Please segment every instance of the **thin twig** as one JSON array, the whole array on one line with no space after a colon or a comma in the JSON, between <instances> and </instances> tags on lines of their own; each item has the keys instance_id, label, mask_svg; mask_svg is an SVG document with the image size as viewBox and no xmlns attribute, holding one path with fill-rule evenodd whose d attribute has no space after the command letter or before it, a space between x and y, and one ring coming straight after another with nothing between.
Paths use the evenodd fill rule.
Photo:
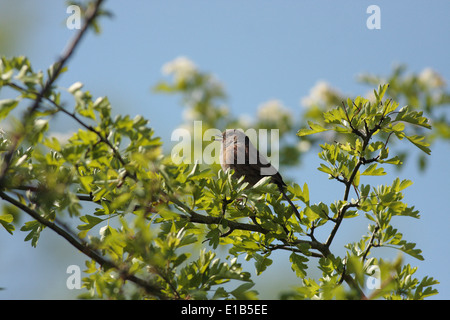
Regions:
<instances>
[{"instance_id":1,"label":"thin twig","mask_svg":"<svg viewBox=\"0 0 450 320\"><path fill-rule=\"evenodd\" d=\"M352 129L354 133L361 137L363 141L363 143L360 154L361 155L359 159L348 180L346 181L345 186L344 196L343 200L347 202L349 198L349 194L355 178L361 166L361 165L370 163L378 160L379 156L372 159L366 160L363 156L366 149L374 133L381 128L381 123L385 119L381 118L378 124L373 127L375 128L369 129L366 125L366 136L358 130ZM326 242L326 246L329 247L331 244L339 228L344 216L346 211L349 208L346 204L339 213L336 223L329 236Z\"/></svg>"},{"instance_id":2,"label":"thin twig","mask_svg":"<svg viewBox=\"0 0 450 320\"><path fill-rule=\"evenodd\" d=\"M291 245L277 244L273 245L263 246L269 251L279 250L279 249L293 252L303 254L305 254L305 252L300 250L301 249L296 248ZM310 251L310 256L318 258L320 258L324 257L323 254Z\"/></svg>"},{"instance_id":3,"label":"thin twig","mask_svg":"<svg viewBox=\"0 0 450 320\"><path fill-rule=\"evenodd\" d=\"M371 248L377 246L374 244L375 236L379 230L380 229L379 225L376 225L372 233L371 238L370 237L369 243L362 257L362 261L363 263L369 253Z\"/></svg>"},{"instance_id":4,"label":"thin twig","mask_svg":"<svg viewBox=\"0 0 450 320\"><path fill-rule=\"evenodd\" d=\"M67 47L66 51L56 63L56 68L50 76L31 107L28 112L28 117L37 110L41 101L42 97L46 95L47 92L51 87L70 58L73 54L76 48L86 33L87 30L94 21L98 14L101 5L104 0L97 0L94 5L90 8L89 12L86 12L86 18L84 23L80 30L72 40Z\"/></svg>"}]
</instances>

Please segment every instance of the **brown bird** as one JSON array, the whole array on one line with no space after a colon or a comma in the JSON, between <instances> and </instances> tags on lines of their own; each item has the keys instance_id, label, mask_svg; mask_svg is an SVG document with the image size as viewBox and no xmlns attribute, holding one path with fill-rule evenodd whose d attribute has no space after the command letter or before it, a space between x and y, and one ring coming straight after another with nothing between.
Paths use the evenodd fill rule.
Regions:
<instances>
[{"instance_id":1,"label":"brown bird","mask_svg":"<svg viewBox=\"0 0 450 320\"><path fill-rule=\"evenodd\" d=\"M248 182L252 186L266 176L271 176L271 182L277 185L285 200L287 200L292 207L298 219L300 220L300 215L297 209L285 192L286 184L283 180L282 177L275 167L271 165L269 161L262 155L258 151L251 142L246 134L240 130L232 129L227 129L222 133L221 166L224 171L229 168L234 170L235 177L239 179L240 177L244 176L244 182Z\"/></svg>"}]
</instances>

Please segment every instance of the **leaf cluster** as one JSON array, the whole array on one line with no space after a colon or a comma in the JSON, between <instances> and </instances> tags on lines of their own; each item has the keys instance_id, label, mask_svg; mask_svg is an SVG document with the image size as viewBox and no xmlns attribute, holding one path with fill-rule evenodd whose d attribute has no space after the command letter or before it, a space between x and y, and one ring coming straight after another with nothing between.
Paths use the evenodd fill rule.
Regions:
<instances>
[{"instance_id":1,"label":"leaf cluster","mask_svg":"<svg viewBox=\"0 0 450 320\"><path fill-rule=\"evenodd\" d=\"M403 193L412 181L396 179L390 184L371 186L361 180L386 175L385 165L399 166L403 160L388 149L393 140L407 140L426 154L430 154L430 145L424 137L408 127L432 128L422 112L408 107L399 108L399 103L385 96L389 85L380 86L374 93L374 102L358 96L321 113L321 122L308 121L308 128L299 128L297 135L302 139L325 132L335 132L336 141L321 143L318 156L322 161L318 170L343 186L343 196L330 204L312 201L308 184L289 184L286 195L300 213L298 218L275 184L268 177L251 187L241 179L234 179L232 171L223 171L196 163L175 165L162 149L162 143L144 117L112 116L112 107L107 97L94 98L78 81L65 90L70 102L62 102L61 92L53 83L68 69L63 64L67 57L43 71L34 71L26 57L0 58L0 90L7 87L17 94L17 98L0 100L0 120L9 120L13 125L0 136L0 196L4 202L0 223L8 233L14 234L19 210L33 218L19 227L27 240L36 247L41 233L49 227L88 257L83 282L83 298L196 299L257 299L253 281L239 259L252 262L258 276L272 265L275 253L289 251L289 264L301 284L283 297L307 299L357 298L420 299L436 294L437 281L430 277L420 280L411 278L417 268L401 265L401 261L388 262L373 256L376 247L390 247L423 261L422 252L393 226L393 217L419 217L419 211L403 202ZM184 102L211 127L230 125L235 119L220 118L227 113L216 104L226 95L214 79L182 61L185 69L175 69L174 82L160 82L155 90L183 94ZM347 244L345 257L332 253L332 243L345 220L363 216L367 219L368 233L355 242ZM51 135L52 118L57 114L78 125L78 130L65 142ZM312 260L323 275L318 279L307 278ZM14 112L27 102L31 104L20 120L14 117ZM284 116L268 124L263 111L259 125L277 127ZM216 252L221 247L227 251L226 257L219 259ZM366 284L373 279L379 282L375 290ZM325 240L317 229L330 230ZM377 279L372 272L375 267L381 273Z\"/></svg>"}]
</instances>

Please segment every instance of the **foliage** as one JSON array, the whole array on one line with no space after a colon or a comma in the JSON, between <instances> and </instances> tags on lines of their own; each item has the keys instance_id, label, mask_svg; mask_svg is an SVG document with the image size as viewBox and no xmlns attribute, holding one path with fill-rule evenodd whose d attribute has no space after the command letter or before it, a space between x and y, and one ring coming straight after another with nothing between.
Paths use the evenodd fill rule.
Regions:
<instances>
[{"instance_id":1,"label":"foliage","mask_svg":"<svg viewBox=\"0 0 450 320\"><path fill-rule=\"evenodd\" d=\"M380 76L369 74L363 74L358 77L360 83L373 87L389 82L389 90L385 95L402 105L406 105L410 111L423 112L433 125L432 130L425 130L423 126L410 126L404 129L409 130L409 135L425 136L428 143L433 143L440 140L448 142L450 138L450 121L448 117L448 108L450 104L450 93L446 89L446 84L443 78L435 71L430 68L426 68L419 73L408 73L405 64L394 67L390 75ZM303 119L299 125L303 128L308 128L308 121L313 120L323 126L328 126L320 115L343 101L347 98L337 89L325 82L318 82L311 90L309 95L301 100L306 109ZM403 160L412 155L395 142L391 142L391 147L395 149L397 156ZM425 171L427 164L426 155L420 152L417 156L417 162L420 169ZM326 138L330 141L344 138L339 132L334 131ZM373 103L378 99L372 90L364 96ZM312 137L307 139L313 145L318 143L317 138ZM381 131L382 138L387 139L388 133Z\"/></svg>"},{"instance_id":2,"label":"foliage","mask_svg":"<svg viewBox=\"0 0 450 320\"><path fill-rule=\"evenodd\" d=\"M290 138L300 128L305 130L309 128L309 122L313 121L327 129L330 125L323 119L322 114L347 100L348 95L343 94L337 89L325 82L318 82L310 91L309 95L300 100L305 110L298 116L294 114L278 100L272 100L261 103L255 117L234 116L227 105L227 96L222 85L217 78L208 73L203 72L191 61L184 57L180 57L162 66L162 70L164 75L173 77L172 82L162 79L153 89L156 93L175 94L182 96L181 103L184 108L184 122L181 126L191 129L193 120L202 121L204 131L210 128L241 128L245 130L250 128L259 129L279 129L280 143L279 149L280 163L283 167L299 165L303 154L320 144L324 139L328 142L347 139L355 139L351 135L347 135L335 130L329 130L327 135L320 136L309 135L300 140L294 141ZM390 98L402 105L406 105L412 111L423 112L433 125L430 131L421 126L410 126L405 128L411 136L424 136L430 145L438 141L450 141L450 121L448 117L448 108L450 104L450 93L446 89L445 80L434 70L426 68L419 73L407 73L406 65L395 66L390 75L380 76L369 74L363 74L358 77L359 82L372 88L389 82L389 91L385 93L386 98ZM410 153L392 140L390 145L404 162ZM419 153L417 157L419 168L425 171L427 164L425 154ZM377 102L373 89L364 95L372 103ZM381 135L385 140L389 134L381 131Z\"/></svg>"},{"instance_id":3,"label":"foliage","mask_svg":"<svg viewBox=\"0 0 450 320\"><path fill-rule=\"evenodd\" d=\"M26 57L0 58L0 90L7 87L19 96L0 100L0 120L8 120L11 126L0 134L0 197L4 200L0 222L7 232L15 234L18 210L33 218L21 226L32 246L37 246L41 232L50 228L87 256L82 298L141 299L253 299L259 295L252 289L254 282L238 261L240 257L253 262L258 275L270 268L275 251L288 250L290 266L302 283L300 287L284 294L283 298L313 299L352 298L421 299L437 293L434 287L438 282L429 276L421 280L411 278L417 268L402 264L401 259L391 262L373 257L372 253L376 247L390 247L423 261L422 252L390 224L393 217L420 217L417 210L403 202L403 191L413 182L397 179L386 185L372 186L361 180L374 176L385 175L385 165L399 166L403 160L388 149L394 139L411 143L426 154L430 153L429 144L417 130L410 131L411 127L431 129L429 122L422 112L410 107L399 108L399 103L385 96L389 85L380 86L374 93L374 100L356 97L323 112L298 131L298 136L305 140L332 131L337 141L321 143L319 157L323 162L318 169L343 185L343 197L330 204L311 203L308 184L288 184L290 199L299 203L300 221L294 216L291 207L284 202L277 188L266 179L251 187L215 166L176 164L162 150L162 143L144 117L111 116L112 107L106 97L94 98L78 81L66 91L72 98L70 103L62 103L61 93L54 83L66 69L67 55L43 72L34 70ZM155 90L181 94L193 117L206 123L208 128L240 125L242 121L231 116L220 106L225 94L219 83L210 75L201 72L186 60L178 60L176 66L166 65L166 72L174 75L173 82L160 82ZM346 246L346 256L339 257L331 252L330 247L344 220L365 218L368 223L368 234ZM280 104L271 103L264 105L254 128L285 128L280 135L287 138L296 126ZM58 113L79 125L79 129L65 143L50 135L51 120ZM283 147L284 160L300 152L285 139ZM320 279L307 278L311 260L323 274ZM13 111L28 102L30 106L19 120L14 117ZM318 228L331 231L325 242L316 238ZM280 117L267 117L264 108L280 110ZM224 247L229 253L224 259L217 258L215 249ZM86 20L86 24L97 22L95 11ZM379 285L366 286L374 278ZM357 199L349 199L353 189ZM379 271L379 278L374 277L373 270ZM69 228L75 224L77 233Z\"/></svg>"}]
</instances>

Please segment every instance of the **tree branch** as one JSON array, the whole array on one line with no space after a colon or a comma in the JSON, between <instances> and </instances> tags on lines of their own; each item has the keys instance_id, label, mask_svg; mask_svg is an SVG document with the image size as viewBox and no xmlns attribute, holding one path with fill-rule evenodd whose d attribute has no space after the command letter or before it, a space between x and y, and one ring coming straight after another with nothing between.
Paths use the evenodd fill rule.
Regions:
<instances>
[{"instance_id":1,"label":"tree branch","mask_svg":"<svg viewBox=\"0 0 450 320\"><path fill-rule=\"evenodd\" d=\"M137 277L131 273L129 271L127 267L118 265L113 262L106 259L88 244L81 239L75 236L69 231L53 222L46 219L37 212L19 201L11 197L4 192L0 190L0 197L23 211L40 223L52 230L67 241L73 246L90 258L98 263L103 269L115 268L123 279L131 281L144 289L149 294L157 297L161 299L165 299L161 289L154 284L149 283L142 279Z\"/></svg>"},{"instance_id":2,"label":"tree branch","mask_svg":"<svg viewBox=\"0 0 450 320\"><path fill-rule=\"evenodd\" d=\"M120 154L110 141L105 137L98 131L90 125L84 122L74 113L70 112L50 98L46 96L42 96L42 94L38 92L34 92L20 86L14 83L8 83L7 85L19 91L24 92L30 93L35 95L37 99L44 99L52 105L59 111L65 114L71 118L87 130L92 132L98 136L100 142L107 144L112 151L114 155L119 161L124 167L126 163Z\"/></svg>"},{"instance_id":3,"label":"tree branch","mask_svg":"<svg viewBox=\"0 0 450 320\"><path fill-rule=\"evenodd\" d=\"M92 8L87 13L85 21L82 27L71 42L69 44L66 51L56 63L56 68L49 76L45 84L37 95L36 98L23 117L23 121L25 124L28 120L39 107L42 97L46 96L47 92L52 86L70 58L91 24L93 23L99 12L99 10L103 0L97 0ZM8 152L4 155L2 167L0 171L0 187L2 186L7 171L11 163L12 157L15 152L22 137L15 135L12 140L12 142Z\"/></svg>"},{"instance_id":4,"label":"tree branch","mask_svg":"<svg viewBox=\"0 0 450 320\"><path fill-rule=\"evenodd\" d=\"M369 241L369 243L362 257L362 261L363 263L372 247L377 246L374 243L376 233L378 232L380 228L378 224L377 224L374 229L372 233L371 237Z\"/></svg>"},{"instance_id":5,"label":"tree branch","mask_svg":"<svg viewBox=\"0 0 450 320\"><path fill-rule=\"evenodd\" d=\"M42 99L55 81L67 62L73 54L76 48L86 33L87 30L94 21L98 14L101 5L104 0L97 0L91 9L86 11L86 18L83 25L79 31L69 44L65 52L57 62L55 71L51 74L41 91L37 98L29 110L27 115L30 115L37 110Z\"/></svg>"},{"instance_id":6,"label":"tree branch","mask_svg":"<svg viewBox=\"0 0 450 320\"><path fill-rule=\"evenodd\" d=\"M280 249L292 252L303 254L305 254L304 251L298 250L300 249L295 248L291 245L287 244L285 245L279 244L275 244L277 245L273 245L265 246L267 250L271 251L275 250ZM323 257L323 255L315 252L310 252L310 253L312 257L321 258Z\"/></svg>"},{"instance_id":7,"label":"tree branch","mask_svg":"<svg viewBox=\"0 0 450 320\"><path fill-rule=\"evenodd\" d=\"M363 139L363 143L359 159L348 180L340 181L345 184L344 198L342 199L347 202L349 198L349 194L355 178L361 166L361 165L377 161L378 157L372 158L374 159L366 160L363 155L366 149L372 136L376 131L380 129L380 124L379 124L370 130L365 124L366 133L364 136L359 130L353 129L354 133L356 133ZM339 228L344 216L346 211L352 206L358 207L354 204L348 204L343 206L341 210L338 215L336 223L329 236L326 242L326 246L329 247L331 244ZM381 124L383 117L380 121Z\"/></svg>"},{"instance_id":8,"label":"tree branch","mask_svg":"<svg viewBox=\"0 0 450 320\"><path fill-rule=\"evenodd\" d=\"M49 228L68 241L70 244L95 261L104 269L113 268L119 272L122 278L133 282L143 288L147 293L162 299L165 298L160 288L141 279L130 273L126 268L119 266L112 262L106 259L87 243L73 235L71 232L59 226L54 222L47 220L38 213L22 203L9 196L4 192L0 190L0 197L4 200L12 204L28 214L35 220ZM23 122L27 122L33 114L38 109L42 99L45 99L57 107L57 109L69 115L86 128L96 133L102 141L106 143L118 154L107 139L103 138L97 131L83 123L81 120L57 104L47 96L48 92L60 74L88 29L93 23L100 11L100 6L104 0L98 0L86 11L86 18L82 27L70 43L61 58L54 64L55 68L40 91L35 93L36 98L23 117ZM7 171L11 163L12 157L15 152L22 137L16 135L14 138L8 152L3 157L3 165L0 172L0 187L2 186ZM16 85L10 86L17 89L23 89ZM120 163L124 164L123 159ZM121 159L119 154L119 161Z\"/></svg>"}]
</instances>

